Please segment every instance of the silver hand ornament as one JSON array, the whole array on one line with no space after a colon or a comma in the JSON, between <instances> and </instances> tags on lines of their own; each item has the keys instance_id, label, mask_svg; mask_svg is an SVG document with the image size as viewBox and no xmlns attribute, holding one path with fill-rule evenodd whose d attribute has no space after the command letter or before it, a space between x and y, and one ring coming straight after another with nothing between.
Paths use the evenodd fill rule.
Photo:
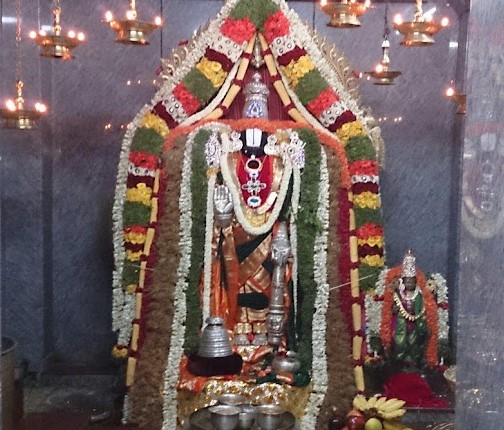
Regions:
<instances>
[{"instance_id":1,"label":"silver hand ornament","mask_svg":"<svg viewBox=\"0 0 504 430\"><path fill-rule=\"evenodd\" d=\"M223 228L227 227L231 224L233 216L233 203L231 194L229 188L225 185L219 185L215 187L213 199L214 203L215 222L217 226Z\"/></svg>"}]
</instances>

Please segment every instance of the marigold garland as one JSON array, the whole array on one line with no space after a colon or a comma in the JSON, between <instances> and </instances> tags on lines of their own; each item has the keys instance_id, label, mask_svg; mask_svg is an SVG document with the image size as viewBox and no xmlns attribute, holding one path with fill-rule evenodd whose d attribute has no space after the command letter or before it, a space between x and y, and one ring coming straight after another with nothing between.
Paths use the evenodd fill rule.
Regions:
<instances>
[{"instance_id":1,"label":"marigold garland","mask_svg":"<svg viewBox=\"0 0 504 430\"><path fill-rule=\"evenodd\" d=\"M366 134L360 121L356 120L356 121L349 122L342 125L336 132L336 134L342 143L346 145L349 139L358 136L363 136Z\"/></svg>"},{"instance_id":2,"label":"marigold garland","mask_svg":"<svg viewBox=\"0 0 504 430\"><path fill-rule=\"evenodd\" d=\"M169 129L165 121L164 121L159 117L153 113L149 112L142 118L141 123L141 127L150 128L157 132L163 138L167 136L169 132Z\"/></svg>"},{"instance_id":3,"label":"marigold garland","mask_svg":"<svg viewBox=\"0 0 504 430\"><path fill-rule=\"evenodd\" d=\"M249 40L254 34L256 29L254 25L247 16L246 16L241 19L237 19L227 18L219 29L222 34L240 45Z\"/></svg>"},{"instance_id":4,"label":"marigold garland","mask_svg":"<svg viewBox=\"0 0 504 430\"><path fill-rule=\"evenodd\" d=\"M318 118L323 112L336 102L338 102L339 98L332 88L328 87L323 91L313 100L307 104L307 108L309 112L313 115Z\"/></svg>"},{"instance_id":5,"label":"marigold garland","mask_svg":"<svg viewBox=\"0 0 504 430\"><path fill-rule=\"evenodd\" d=\"M286 76L290 83L294 89L298 84L300 79L316 67L309 57L305 55L301 57L297 60L293 60L286 66L281 66L281 69Z\"/></svg>"},{"instance_id":6,"label":"marigold garland","mask_svg":"<svg viewBox=\"0 0 504 430\"><path fill-rule=\"evenodd\" d=\"M268 43L271 44L275 38L284 36L290 34L290 22L281 10L279 10L275 13L269 15L266 19L264 23L264 29L263 34Z\"/></svg>"},{"instance_id":7,"label":"marigold garland","mask_svg":"<svg viewBox=\"0 0 504 430\"><path fill-rule=\"evenodd\" d=\"M221 64L216 61L211 61L204 57L200 61L196 66L196 67L212 84L215 89L219 88L224 82L227 74L223 69Z\"/></svg>"},{"instance_id":8,"label":"marigold garland","mask_svg":"<svg viewBox=\"0 0 504 430\"><path fill-rule=\"evenodd\" d=\"M366 208L375 209L380 208L381 204L380 196L374 193L370 192L364 192L354 196L354 204L361 208Z\"/></svg>"}]
</instances>

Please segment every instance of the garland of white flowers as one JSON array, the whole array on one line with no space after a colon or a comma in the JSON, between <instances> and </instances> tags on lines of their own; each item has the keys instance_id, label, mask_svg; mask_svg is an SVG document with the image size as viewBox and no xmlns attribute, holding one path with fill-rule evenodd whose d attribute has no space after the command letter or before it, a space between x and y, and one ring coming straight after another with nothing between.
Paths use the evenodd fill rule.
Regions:
<instances>
[{"instance_id":1,"label":"garland of white flowers","mask_svg":"<svg viewBox=\"0 0 504 430\"><path fill-rule=\"evenodd\" d=\"M297 308L298 286L298 269L297 246L297 217L299 205L300 189L300 169L295 165L293 165L293 186L291 204L291 210L289 228L290 232L290 236L292 260L292 272L291 276L293 287L293 299L294 321L294 326L297 327Z\"/></svg>"},{"instance_id":2,"label":"garland of white flowers","mask_svg":"<svg viewBox=\"0 0 504 430\"><path fill-rule=\"evenodd\" d=\"M385 290L385 282L387 274L389 270L388 268L384 268L380 273L377 280L375 289L373 294L366 294L365 299L366 337L368 352L373 353L374 352L371 347L371 338L379 336L381 323L381 317L382 301Z\"/></svg>"},{"instance_id":3,"label":"garland of white flowers","mask_svg":"<svg viewBox=\"0 0 504 430\"><path fill-rule=\"evenodd\" d=\"M171 430L176 427L177 417L177 384L179 377L179 365L183 352L187 303L186 302L186 292L188 285L187 279L191 263L192 239L191 235L192 227L192 200L190 184L192 159L192 140L188 139L186 145L183 164L183 171L179 201L180 223L180 233L179 246L181 255L177 272L178 278L173 295L174 305L174 312L168 357L164 377L163 400L163 430Z\"/></svg>"},{"instance_id":4,"label":"garland of white flowers","mask_svg":"<svg viewBox=\"0 0 504 430\"><path fill-rule=\"evenodd\" d=\"M317 216L321 223L322 229L315 239L314 248L314 278L317 290L314 306L315 310L312 325L312 343L313 359L312 364L313 386L311 395L300 426L302 430L311 430L316 428L316 421L327 390L328 378L326 348L326 316L329 300L329 286L327 280L327 254L329 219L329 173L327 167L327 156L323 147L321 147L320 177Z\"/></svg>"},{"instance_id":5,"label":"garland of white flowers","mask_svg":"<svg viewBox=\"0 0 504 430\"><path fill-rule=\"evenodd\" d=\"M437 289L437 301L438 307L437 311L438 317L438 327L439 333L438 338L441 340L448 340L449 332L449 312L448 308L444 309L438 305L443 304L448 304L448 291L446 279L439 273L435 273L430 276L435 282Z\"/></svg>"},{"instance_id":6,"label":"garland of white flowers","mask_svg":"<svg viewBox=\"0 0 504 430\"><path fill-rule=\"evenodd\" d=\"M284 161L284 169L278 195L276 201L268 219L265 223L257 227L253 226L247 219L240 204L241 200L241 196L239 191L231 176L231 172L228 161L228 153L224 153L221 157L220 164L221 171L224 181L227 185L231 193L233 199L235 215L237 220L247 233L258 236L267 232L272 228L280 213L288 191L290 179L292 174L293 168L291 161L287 157Z\"/></svg>"}]
</instances>

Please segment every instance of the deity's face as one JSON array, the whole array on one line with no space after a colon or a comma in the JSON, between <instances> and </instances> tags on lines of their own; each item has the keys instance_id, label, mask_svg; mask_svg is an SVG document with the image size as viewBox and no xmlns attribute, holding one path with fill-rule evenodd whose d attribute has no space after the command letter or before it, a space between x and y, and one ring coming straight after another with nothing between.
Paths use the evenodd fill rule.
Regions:
<instances>
[{"instance_id":1,"label":"deity's face","mask_svg":"<svg viewBox=\"0 0 504 430\"><path fill-rule=\"evenodd\" d=\"M416 288L417 282L416 277L403 277L403 283L407 291L412 291Z\"/></svg>"}]
</instances>

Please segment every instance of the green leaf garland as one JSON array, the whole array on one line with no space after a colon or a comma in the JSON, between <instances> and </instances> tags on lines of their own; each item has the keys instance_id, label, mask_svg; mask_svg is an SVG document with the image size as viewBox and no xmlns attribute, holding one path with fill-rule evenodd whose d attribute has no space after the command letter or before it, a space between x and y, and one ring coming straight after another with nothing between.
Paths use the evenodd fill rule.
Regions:
<instances>
[{"instance_id":1,"label":"green leaf garland","mask_svg":"<svg viewBox=\"0 0 504 430\"><path fill-rule=\"evenodd\" d=\"M264 24L269 15L273 14L279 10L278 6L270 0L241 0L236 6L230 14L230 18L235 19L242 19L246 16L259 30L264 31Z\"/></svg>"},{"instance_id":2,"label":"green leaf garland","mask_svg":"<svg viewBox=\"0 0 504 430\"><path fill-rule=\"evenodd\" d=\"M311 101L317 98L323 91L327 89L328 84L317 69L313 69L302 77L300 78L298 83L294 90L299 99L304 106L308 105Z\"/></svg>"},{"instance_id":3,"label":"green leaf garland","mask_svg":"<svg viewBox=\"0 0 504 430\"><path fill-rule=\"evenodd\" d=\"M124 262L124 265L122 277L122 285L125 287L129 285L137 285L139 280L140 269L139 262L132 262L126 259Z\"/></svg>"},{"instance_id":4,"label":"green leaf garland","mask_svg":"<svg viewBox=\"0 0 504 430\"><path fill-rule=\"evenodd\" d=\"M205 236L206 224L206 206L208 185L206 171L205 145L210 135L210 131L206 130L200 130L193 140L192 155L191 193L192 207L192 228L191 233L192 239L191 262L188 278L188 286L186 294L187 307L186 316L186 328L184 349L188 353L194 352L197 348L199 343L199 335L202 324L202 311L200 305L200 299L199 284L204 263Z\"/></svg>"},{"instance_id":5,"label":"green leaf garland","mask_svg":"<svg viewBox=\"0 0 504 430\"><path fill-rule=\"evenodd\" d=\"M305 151L306 162L301 177L301 189L297 219L298 245L298 259L299 263L298 272L298 333L299 337L298 348L302 369L310 369L312 364L312 324L316 294L316 284L314 278L314 246L316 235L320 232L321 226L317 216L320 175L321 151L320 143L317 136L312 130L302 129L297 131L301 139L306 142Z\"/></svg>"},{"instance_id":6,"label":"green leaf garland","mask_svg":"<svg viewBox=\"0 0 504 430\"><path fill-rule=\"evenodd\" d=\"M187 89L204 105L212 98L216 91L210 80L202 73L196 68L192 68L189 72L183 79L183 82Z\"/></svg>"},{"instance_id":7,"label":"green leaf garland","mask_svg":"<svg viewBox=\"0 0 504 430\"><path fill-rule=\"evenodd\" d=\"M376 267L370 266L366 264L360 264L359 269L359 275L360 279L359 284L361 291L368 291L374 289L379 275L383 267Z\"/></svg>"},{"instance_id":8,"label":"green leaf garland","mask_svg":"<svg viewBox=\"0 0 504 430\"><path fill-rule=\"evenodd\" d=\"M357 206L354 206L356 228L358 228L367 222L371 222L375 224L382 225L382 219L381 214L379 209L361 208Z\"/></svg>"},{"instance_id":9,"label":"green leaf garland","mask_svg":"<svg viewBox=\"0 0 504 430\"><path fill-rule=\"evenodd\" d=\"M160 156L164 140L162 136L153 129L152 128L140 127L136 131L132 141L131 149L134 151L142 151Z\"/></svg>"},{"instance_id":10,"label":"green leaf garland","mask_svg":"<svg viewBox=\"0 0 504 430\"><path fill-rule=\"evenodd\" d=\"M376 152L374 148L371 140L366 136L356 136L349 139L345 149L346 151L347 157L350 163L359 160L376 160Z\"/></svg>"},{"instance_id":11,"label":"green leaf garland","mask_svg":"<svg viewBox=\"0 0 504 430\"><path fill-rule=\"evenodd\" d=\"M151 209L150 207L138 202L131 202L127 201L124 203L123 222L124 228L131 227L136 225L145 226L149 224L151 213Z\"/></svg>"}]
</instances>

